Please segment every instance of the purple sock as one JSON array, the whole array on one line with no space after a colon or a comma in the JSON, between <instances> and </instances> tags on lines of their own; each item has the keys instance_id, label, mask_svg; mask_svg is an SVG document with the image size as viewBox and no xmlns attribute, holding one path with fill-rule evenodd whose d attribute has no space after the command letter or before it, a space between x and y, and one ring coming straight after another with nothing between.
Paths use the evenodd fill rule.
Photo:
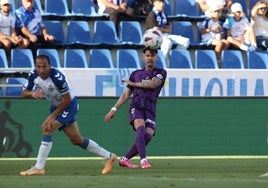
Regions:
<instances>
[{"instance_id":1,"label":"purple sock","mask_svg":"<svg viewBox=\"0 0 268 188\"><path fill-rule=\"evenodd\" d=\"M137 149L139 153L141 159L145 158L146 156L145 141L145 128L144 126L140 126L136 131L136 143Z\"/></svg>"},{"instance_id":2,"label":"purple sock","mask_svg":"<svg viewBox=\"0 0 268 188\"><path fill-rule=\"evenodd\" d=\"M146 132L144 138L145 136L145 145L147 145L149 143L153 136L151 134L147 133Z\"/></svg>"},{"instance_id":3,"label":"purple sock","mask_svg":"<svg viewBox=\"0 0 268 188\"><path fill-rule=\"evenodd\" d=\"M130 159L135 156L139 153L137 148L136 143L134 144L133 145L130 150L126 153L125 157L129 159ZM145 141L145 145L147 145L149 143L153 136L151 134L147 133L145 133L144 137Z\"/></svg>"},{"instance_id":4,"label":"purple sock","mask_svg":"<svg viewBox=\"0 0 268 188\"><path fill-rule=\"evenodd\" d=\"M130 150L126 153L125 157L128 159L130 159L138 154L138 150L137 149L136 144L133 144L133 145Z\"/></svg>"}]
</instances>

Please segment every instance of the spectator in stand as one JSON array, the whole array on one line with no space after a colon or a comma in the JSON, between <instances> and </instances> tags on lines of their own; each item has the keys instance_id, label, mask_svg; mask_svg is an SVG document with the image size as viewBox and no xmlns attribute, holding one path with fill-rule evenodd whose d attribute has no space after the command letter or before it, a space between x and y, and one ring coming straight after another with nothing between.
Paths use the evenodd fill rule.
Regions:
<instances>
[{"instance_id":1,"label":"spectator in stand","mask_svg":"<svg viewBox=\"0 0 268 188\"><path fill-rule=\"evenodd\" d=\"M200 29L202 40L203 43L210 45L215 45L215 50L218 61L220 60L222 50L224 50L228 49L229 45L229 42L222 37L223 33L223 29L222 24L219 19L220 18L220 14L221 12L219 7L217 6L213 6L215 7L210 7L209 12L210 12L210 16L208 17L203 21L201 26Z\"/></svg>"},{"instance_id":2,"label":"spectator in stand","mask_svg":"<svg viewBox=\"0 0 268 188\"><path fill-rule=\"evenodd\" d=\"M228 42L234 46L234 47L239 48L244 51L252 51L256 50L257 47L255 34L252 27L250 25L249 21L247 17L243 16L244 15L242 7L240 3L233 3L231 7L232 15L228 16L225 21L223 25L227 30L226 32L227 40Z\"/></svg>"},{"instance_id":3,"label":"spectator in stand","mask_svg":"<svg viewBox=\"0 0 268 188\"><path fill-rule=\"evenodd\" d=\"M10 0L1 0L0 5L1 8L0 13L0 43L5 50L8 57L10 56L10 52L11 48L27 48L29 44L29 41L26 39L22 37L17 35L15 28L15 16L13 16L10 12L11 7L11 3Z\"/></svg>"},{"instance_id":4,"label":"spectator in stand","mask_svg":"<svg viewBox=\"0 0 268 188\"><path fill-rule=\"evenodd\" d=\"M145 16L147 16L151 11L153 7L153 0L135 0L132 4L131 6L134 10L136 15Z\"/></svg>"},{"instance_id":5,"label":"spectator in stand","mask_svg":"<svg viewBox=\"0 0 268 188\"><path fill-rule=\"evenodd\" d=\"M221 15L220 20L225 20L229 12L230 8L232 4L232 0L195 0L197 4L198 4L200 8L205 14L208 18L210 15L210 13L209 8L212 7L218 6L219 7L221 11Z\"/></svg>"},{"instance_id":6,"label":"spectator in stand","mask_svg":"<svg viewBox=\"0 0 268 188\"><path fill-rule=\"evenodd\" d=\"M41 14L34 6L34 0L22 0L22 6L17 9L15 13L16 17L16 27L21 34L24 37L29 39L30 43L29 47L32 51L34 55L35 56L37 48L38 48L37 44L40 44L40 47L45 48L54 48L54 36L48 33L42 20L42 18Z\"/></svg>"},{"instance_id":7,"label":"spectator in stand","mask_svg":"<svg viewBox=\"0 0 268 188\"><path fill-rule=\"evenodd\" d=\"M99 11L99 14L107 13L109 15L109 19L114 22L116 26L117 32L119 31L119 24L121 20L135 20L136 18L134 11L134 9L130 7L127 7L127 0L98 0Z\"/></svg>"},{"instance_id":8,"label":"spectator in stand","mask_svg":"<svg viewBox=\"0 0 268 188\"><path fill-rule=\"evenodd\" d=\"M189 47L190 39L179 35L175 35L171 34L172 30L171 26L168 21L168 17L166 13L164 12L165 0L154 0L154 6L152 10L148 15L146 19L146 29L150 29L152 28L160 30L163 34L163 41L161 47L162 52L166 58L170 50L174 44L176 45L176 49L186 49Z\"/></svg>"},{"instance_id":9,"label":"spectator in stand","mask_svg":"<svg viewBox=\"0 0 268 188\"><path fill-rule=\"evenodd\" d=\"M263 1L258 1L253 7L251 11L251 23L256 36L257 46L264 50L267 50L268 46L268 3Z\"/></svg>"}]
</instances>

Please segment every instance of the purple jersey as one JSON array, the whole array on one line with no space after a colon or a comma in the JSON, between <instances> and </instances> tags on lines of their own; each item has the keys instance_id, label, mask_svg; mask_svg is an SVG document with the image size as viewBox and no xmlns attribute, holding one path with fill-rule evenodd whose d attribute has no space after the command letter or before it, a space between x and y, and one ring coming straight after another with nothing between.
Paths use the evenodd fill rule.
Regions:
<instances>
[{"instance_id":1,"label":"purple jersey","mask_svg":"<svg viewBox=\"0 0 268 188\"><path fill-rule=\"evenodd\" d=\"M153 113L156 113L156 107L157 99L163 86L164 85L167 74L165 69L159 68L154 68L154 69L150 71L146 70L144 68L142 69L136 70L131 73L129 80L133 82L141 82L145 80L151 80L155 77L157 77L162 80L162 84L158 87L154 89L144 89L146 88L133 87L128 85L127 87L133 91L133 95L132 100L130 105L130 109L135 108L143 110L147 110Z\"/></svg>"}]
</instances>

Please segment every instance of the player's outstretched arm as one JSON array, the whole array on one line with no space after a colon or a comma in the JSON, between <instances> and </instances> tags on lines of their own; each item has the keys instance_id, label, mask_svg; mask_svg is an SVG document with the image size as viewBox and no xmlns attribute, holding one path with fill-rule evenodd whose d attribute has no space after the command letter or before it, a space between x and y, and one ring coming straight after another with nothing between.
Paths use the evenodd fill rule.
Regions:
<instances>
[{"instance_id":1,"label":"player's outstretched arm","mask_svg":"<svg viewBox=\"0 0 268 188\"><path fill-rule=\"evenodd\" d=\"M126 102L132 93L132 92L133 91L128 88L126 88L126 89L123 93L119 98L116 103L105 116L104 119L105 122L108 122L114 117L117 110L118 109Z\"/></svg>"}]
</instances>

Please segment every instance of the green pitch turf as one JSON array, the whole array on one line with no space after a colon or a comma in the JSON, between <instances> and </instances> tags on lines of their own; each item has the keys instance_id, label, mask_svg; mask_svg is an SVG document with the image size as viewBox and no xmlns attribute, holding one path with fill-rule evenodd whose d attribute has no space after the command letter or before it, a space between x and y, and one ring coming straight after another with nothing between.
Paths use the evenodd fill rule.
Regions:
<instances>
[{"instance_id":1,"label":"green pitch turf","mask_svg":"<svg viewBox=\"0 0 268 188\"><path fill-rule=\"evenodd\" d=\"M0 159L0 188L50 188L82 188L86 187L97 188L170 188L178 187L183 188L268 188L268 178L260 178L259 175L268 171L268 157L225 157L221 158L215 157L176 157L170 158L149 158L153 167L150 169L129 169L118 166L117 160L111 173L106 175L102 175L101 171L103 167L103 161L98 158L94 158L58 159L48 159L46 167L46 175L42 176L20 176L19 172L26 169L30 166L34 164L35 160L5 159ZM138 164L140 160L134 159L133 162Z\"/></svg>"}]
</instances>

